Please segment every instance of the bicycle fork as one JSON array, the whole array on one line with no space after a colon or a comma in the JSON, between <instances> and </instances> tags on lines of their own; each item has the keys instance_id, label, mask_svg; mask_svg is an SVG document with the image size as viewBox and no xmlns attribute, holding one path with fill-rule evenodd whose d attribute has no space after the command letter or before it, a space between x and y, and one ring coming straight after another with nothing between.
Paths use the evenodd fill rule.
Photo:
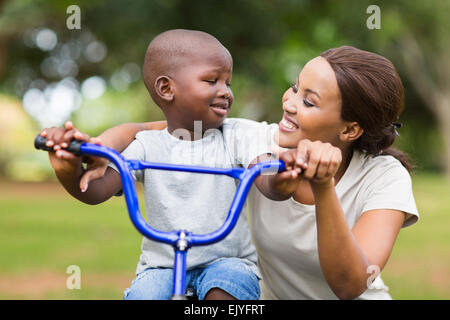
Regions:
<instances>
[{"instance_id":1,"label":"bicycle fork","mask_svg":"<svg viewBox=\"0 0 450 320\"><path fill-rule=\"evenodd\" d=\"M175 254L174 265L173 291L172 293L171 300L187 300L185 293L186 266L186 259L187 251L189 248L189 244L186 232L182 230L178 235L178 239L173 246Z\"/></svg>"}]
</instances>

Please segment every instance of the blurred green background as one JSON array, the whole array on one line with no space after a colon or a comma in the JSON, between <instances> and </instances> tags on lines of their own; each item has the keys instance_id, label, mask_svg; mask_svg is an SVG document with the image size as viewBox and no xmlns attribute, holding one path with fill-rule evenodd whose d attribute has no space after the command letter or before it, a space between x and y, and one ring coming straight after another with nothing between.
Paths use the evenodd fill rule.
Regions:
<instances>
[{"instance_id":1,"label":"blurred green background","mask_svg":"<svg viewBox=\"0 0 450 320\"><path fill-rule=\"evenodd\" d=\"M121 299L122 292L132 280L139 255L141 238L129 223L123 198L117 198L95 207L85 205L70 198L56 182L45 153L34 151L32 144L33 138L43 127L58 126L70 118L77 127L93 136L118 123L160 120L164 117L150 99L142 82L140 70L147 45L156 34L174 28L198 29L215 35L231 52L234 60L233 89L235 100L230 116L278 122L281 114L281 97L306 62L332 46L351 45L384 55L396 65L405 86L406 108L399 120L404 124L395 145L409 153L416 167L413 177L415 197L421 216L419 223L401 232L391 257L382 274L395 299L450 299L450 293L450 129L450 39L448 35L450 2L437 0L356 1L262 0L195 1L169 0L101 1L0 0L0 299ZM81 290L66 289L67 269L71 264L81 267ZM373 13L366 10L371 4L380 7L380 29L369 29L366 23ZM72 4L80 9L81 29L68 29L67 22L73 21L73 11L66 12Z\"/></svg>"}]
</instances>

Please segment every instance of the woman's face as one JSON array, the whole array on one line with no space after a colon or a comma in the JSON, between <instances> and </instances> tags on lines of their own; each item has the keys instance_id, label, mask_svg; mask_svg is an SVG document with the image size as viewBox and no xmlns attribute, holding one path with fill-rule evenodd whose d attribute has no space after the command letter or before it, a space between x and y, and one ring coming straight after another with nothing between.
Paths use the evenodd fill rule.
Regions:
<instances>
[{"instance_id":1,"label":"woman's face","mask_svg":"<svg viewBox=\"0 0 450 320\"><path fill-rule=\"evenodd\" d=\"M319 140L323 142L328 142L334 145L338 145L339 141L339 134L345 127L345 123L341 118L341 97L334 71L326 60L320 56L311 60L306 64L296 80L296 84L287 90L282 97L283 109L283 117L279 124L279 129L275 139L281 147L290 148L295 148L300 140L307 139L314 141Z\"/></svg>"}]
</instances>

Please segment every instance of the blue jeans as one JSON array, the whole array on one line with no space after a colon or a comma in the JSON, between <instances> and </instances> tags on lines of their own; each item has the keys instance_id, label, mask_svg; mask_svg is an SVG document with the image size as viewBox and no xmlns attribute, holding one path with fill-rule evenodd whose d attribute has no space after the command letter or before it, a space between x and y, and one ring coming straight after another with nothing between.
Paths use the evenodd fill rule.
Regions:
<instances>
[{"instance_id":1,"label":"blue jeans","mask_svg":"<svg viewBox=\"0 0 450 320\"><path fill-rule=\"evenodd\" d=\"M200 300L203 300L208 292L214 288L218 288L228 293L239 300L255 300L259 299L260 291L258 279L249 266L237 258L226 258L213 263L205 267L192 269L187 271L185 280L186 286L194 291ZM169 300L172 294L173 280L173 268L148 268L136 276L129 288L124 291L124 300Z\"/></svg>"}]
</instances>

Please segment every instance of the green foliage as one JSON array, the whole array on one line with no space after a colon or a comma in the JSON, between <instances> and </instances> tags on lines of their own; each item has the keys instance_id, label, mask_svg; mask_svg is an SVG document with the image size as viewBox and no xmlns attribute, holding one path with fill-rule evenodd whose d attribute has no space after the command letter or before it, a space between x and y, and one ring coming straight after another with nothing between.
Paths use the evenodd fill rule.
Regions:
<instances>
[{"instance_id":1,"label":"green foliage","mask_svg":"<svg viewBox=\"0 0 450 320\"><path fill-rule=\"evenodd\" d=\"M46 76L42 70L42 62L49 57L59 57L62 44L75 43L82 52L75 60L78 70L75 78L79 85L88 77L100 76L106 80L107 90L102 97L92 100L83 99L80 108L73 111L71 117L79 127L92 135L118 123L128 121L148 121L162 119L162 113L151 101L140 80L132 84L123 92L112 87L112 78L127 62L141 65L147 45L156 34L171 28L199 29L215 35L232 53L234 61L233 90L236 98L231 115L247 117L257 120L279 121L281 110L281 97L306 62L328 48L346 44L379 53L392 60L397 67L406 87L407 108L400 120L406 125L401 131L402 139L398 143L418 161L422 169L442 169L442 145L435 117L428 110L426 101L420 98L404 72L400 54L399 39L406 33L412 33L420 40L428 60L432 60L436 52L447 52L448 4L444 1L398 0L394 1L304 0L232 0L220 2L206 0L188 1L175 0L95 1L60 1L41 0L37 1L6 1L0 14L0 56L4 55L5 59L0 59L0 91L21 98L29 87L38 85L33 80L40 79L47 85L60 81L64 76ZM59 44L49 52L25 45L24 40L32 31L44 27L50 28L56 32ZM104 44L107 50L106 58L98 62L88 61L83 53L89 43L96 40ZM81 30L68 30L66 26L66 7L75 3L81 8ZM369 30L366 26L367 6L377 4L381 10L381 30ZM436 77L437 71L430 67L430 78Z\"/></svg>"}]
</instances>

